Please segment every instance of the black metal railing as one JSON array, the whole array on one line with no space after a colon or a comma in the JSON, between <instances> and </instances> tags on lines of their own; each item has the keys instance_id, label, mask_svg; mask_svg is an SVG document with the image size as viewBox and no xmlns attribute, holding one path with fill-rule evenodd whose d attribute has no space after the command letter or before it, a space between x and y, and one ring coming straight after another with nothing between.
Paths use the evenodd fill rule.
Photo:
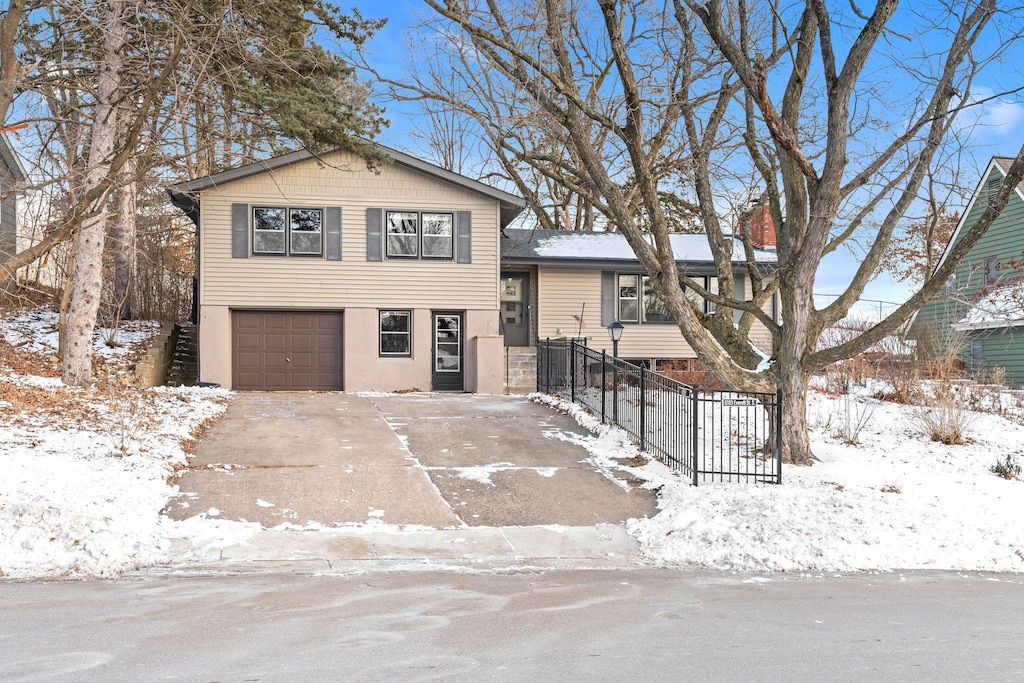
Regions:
<instances>
[{"instance_id":1,"label":"black metal railing","mask_svg":"<svg viewBox=\"0 0 1024 683\"><path fill-rule=\"evenodd\" d=\"M538 391L562 396L587 408L604 422L616 424L636 439L641 450L652 454L688 478L696 485L702 481L755 481L781 483L781 399L779 393L708 389L687 385L658 373L597 351L570 339L546 339L538 344Z\"/></svg>"}]
</instances>

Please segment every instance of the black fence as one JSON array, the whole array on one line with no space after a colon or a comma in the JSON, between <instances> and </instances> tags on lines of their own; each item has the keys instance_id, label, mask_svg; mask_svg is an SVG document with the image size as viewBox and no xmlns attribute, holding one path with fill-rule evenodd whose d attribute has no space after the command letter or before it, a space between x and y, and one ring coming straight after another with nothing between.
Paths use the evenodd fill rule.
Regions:
<instances>
[{"instance_id":1,"label":"black fence","mask_svg":"<svg viewBox=\"0 0 1024 683\"><path fill-rule=\"evenodd\" d=\"M707 389L691 386L567 339L540 341L538 348L537 383L540 391L566 398L587 408L604 422L616 424L636 439L641 450L653 454L696 484L713 481L753 481L781 483L781 399L778 393Z\"/></svg>"}]
</instances>

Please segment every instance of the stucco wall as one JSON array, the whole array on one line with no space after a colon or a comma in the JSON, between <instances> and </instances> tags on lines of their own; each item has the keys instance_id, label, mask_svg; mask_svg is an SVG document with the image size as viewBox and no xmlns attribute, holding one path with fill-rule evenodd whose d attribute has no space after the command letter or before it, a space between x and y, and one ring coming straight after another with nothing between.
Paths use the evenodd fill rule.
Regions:
<instances>
[{"instance_id":1,"label":"stucco wall","mask_svg":"<svg viewBox=\"0 0 1024 683\"><path fill-rule=\"evenodd\" d=\"M412 309L411 357L383 357L379 355L378 308L343 308L343 381L345 391L370 391L431 390L433 353L432 309ZM464 312L463 363L466 390L500 394L492 387L491 374L500 377L503 356L501 344L475 344L474 337L495 337L498 327L497 312L488 310L468 310ZM231 308L223 306L203 306L200 315L200 381L218 383L225 388L232 388ZM479 358L478 349L492 356Z\"/></svg>"}]
</instances>

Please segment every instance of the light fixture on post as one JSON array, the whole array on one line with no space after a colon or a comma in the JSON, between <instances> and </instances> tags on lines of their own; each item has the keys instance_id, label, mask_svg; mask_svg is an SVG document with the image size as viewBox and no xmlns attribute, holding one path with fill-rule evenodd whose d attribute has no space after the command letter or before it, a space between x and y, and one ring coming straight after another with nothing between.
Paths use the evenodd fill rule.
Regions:
<instances>
[{"instance_id":1,"label":"light fixture on post","mask_svg":"<svg viewBox=\"0 0 1024 683\"><path fill-rule=\"evenodd\" d=\"M613 321L608 327L609 336L613 344L613 357L618 357L618 345L624 330L624 325L618 321Z\"/></svg>"}]
</instances>

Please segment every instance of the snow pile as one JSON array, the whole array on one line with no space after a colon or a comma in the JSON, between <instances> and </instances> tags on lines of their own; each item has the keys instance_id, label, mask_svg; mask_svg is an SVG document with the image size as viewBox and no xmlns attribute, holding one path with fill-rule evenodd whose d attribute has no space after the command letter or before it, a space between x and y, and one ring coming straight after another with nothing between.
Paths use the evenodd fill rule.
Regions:
<instances>
[{"instance_id":1,"label":"snow pile","mask_svg":"<svg viewBox=\"0 0 1024 683\"><path fill-rule=\"evenodd\" d=\"M659 513L651 519L631 520L626 527L639 541L645 557L656 565L698 567L743 571L846 571L920 568L1024 572L1024 528L1019 518L1024 506L1024 481L999 479L989 469L1008 455L1024 466L1024 426L996 415L977 414L969 446L945 446L931 441L914 426L911 407L878 402L858 446L849 446L834 438L843 415L842 400L812 393L809 398L813 450L821 461L812 467L786 466L783 485L713 483L693 487L665 469L631 468L631 473L659 491ZM623 458L638 453L622 430L602 425L576 406L544 397L597 433L586 446L591 452Z\"/></svg>"},{"instance_id":2,"label":"snow pile","mask_svg":"<svg viewBox=\"0 0 1024 683\"><path fill-rule=\"evenodd\" d=\"M0 520L0 572L9 577L72 576L107 576L144 566L202 558L210 547L232 543L254 532L253 525L197 518L176 523L160 513L177 488L167 484L177 468L187 464L183 446L202 423L224 412L225 390L179 388L102 390L65 388L55 381L4 372L0 376Z\"/></svg>"}]
</instances>

